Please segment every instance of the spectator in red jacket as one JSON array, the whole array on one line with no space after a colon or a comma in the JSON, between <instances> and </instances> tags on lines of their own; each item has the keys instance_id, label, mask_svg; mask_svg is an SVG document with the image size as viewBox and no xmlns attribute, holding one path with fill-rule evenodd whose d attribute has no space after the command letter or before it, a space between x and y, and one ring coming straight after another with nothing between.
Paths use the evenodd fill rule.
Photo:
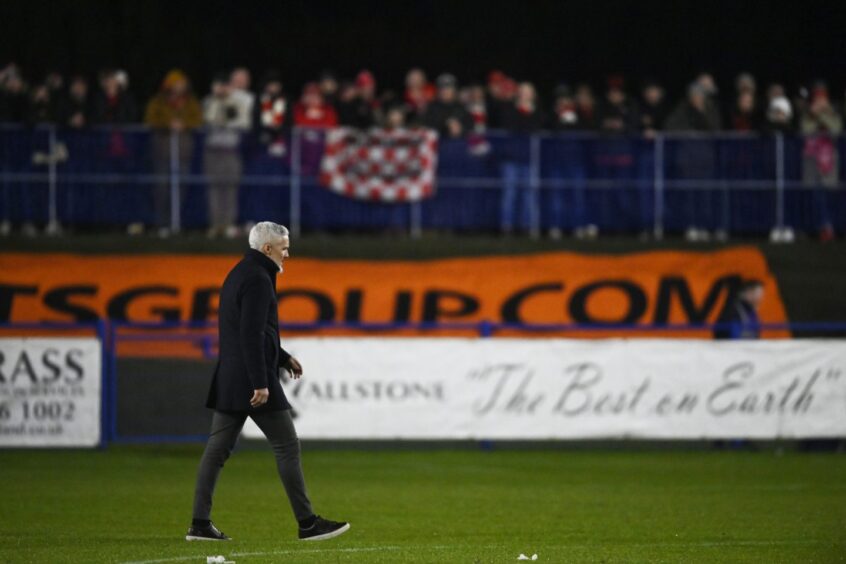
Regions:
<instances>
[{"instance_id":1,"label":"spectator in red jacket","mask_svg":"<svg viewBox=\"0 0 846 564\"><path fill-rule=\"evenodd\" d=\"M305 84L300 101L294 106L294 123L297 127L308 128L300 132L301 138L300 164L301 170L304 174L315 174L319 168L322 150L323 129L338 126L338 117L335 108L325 102L322 93L318 84L313 82Z\"/></svg>"},{"instance_id":2,"label":"spectator in red jacket","mask_svg":"<svg viewBox=\"0 0 846 564\"><path fill-rule=\"evenodd\" d=\"M337 113L333 107L325 102L323 95L318 84L313 82L305 84L300 101L295 105L294 112L294 124L300 127L321 128L333 127L338 125Z\"/></svg>"}]
</instances>

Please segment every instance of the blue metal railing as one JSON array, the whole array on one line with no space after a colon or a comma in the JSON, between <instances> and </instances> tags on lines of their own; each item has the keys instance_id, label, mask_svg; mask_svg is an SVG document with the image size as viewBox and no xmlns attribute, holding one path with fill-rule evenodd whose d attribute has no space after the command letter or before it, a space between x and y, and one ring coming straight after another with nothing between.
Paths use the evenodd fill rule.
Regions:
<instances>
[{"instance_id":1,"label":"blue metal railing","mask_svg":"<svg viewBox=\"0 0 846 564\"><path fill-rule=\"evenodd\" d=\"M798 136L768 136L743 133L696 134L663 132L652 138L637 136L621 137L589 133L515 135L502 132L487 133L488 153L476 154L466 139L441 139L438 149L437 195L426 201L409 204L377 204L350 200L321 188L318 178L324 148L322 131L294 128L284 139L289 152L283 157L273 157L255 134L245 135L240 148L244 170L240 180L239 220L244 222L270 218L285 221L296 235L302 229L406 229L415 236L423 229L494 230L508 226L537 235L548 229L570 230L592 224L604 231L664 233L692 226L728 233L765 234L775 227L814 230L827 221L840 228L846 221L846 190L830 189L844 186L842 166L839 178L826 178L824 189L806 169L817 165L803 153L805 139ZM33 128L0 124L0 221L45 223L49 225L124 225L134 222L155 223L152 193L164 189L173 209L182 210L171 217L173 229L204 227L207 221L203 159L204 132L196 131L191 138L190 153L179 143L171 143L177 154L168 156L170 163L158 163L151 132L143 126L109 127L69 130L44 125ZM842 162L846 156L846 136L833 140Z\"/></svg>"}]
</instances>

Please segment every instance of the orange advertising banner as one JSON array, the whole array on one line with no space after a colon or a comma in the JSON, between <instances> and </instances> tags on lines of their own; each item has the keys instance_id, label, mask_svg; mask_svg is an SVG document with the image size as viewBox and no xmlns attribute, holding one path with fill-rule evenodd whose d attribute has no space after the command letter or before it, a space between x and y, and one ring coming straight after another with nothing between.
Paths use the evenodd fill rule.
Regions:
<instances>
[{"instance_id":1,"label":"orange advertising banner","mask_svg":"<svg viewBox=\"0 0 846 564\"><path fill-rule=\"evenodd\" d=\"M766 292L760 316L763 322L774 323L787 321L777 284L762 254L753 247L737 247L713 252L657 251L619 255L592 255L563 252L521 255L454 258L422 261L334 260L292 257L278 283L281 322L476 322L480 321L545 324L584 323L635 324L641 326L715 322L727 298L745 278L761 279ZM132 322L179 321L215 321L219 286L239 257L215 255L141 255L135 256L9 253L0 255L0 321L89 321L104 317Z\"/></svg>"}]
</instances>

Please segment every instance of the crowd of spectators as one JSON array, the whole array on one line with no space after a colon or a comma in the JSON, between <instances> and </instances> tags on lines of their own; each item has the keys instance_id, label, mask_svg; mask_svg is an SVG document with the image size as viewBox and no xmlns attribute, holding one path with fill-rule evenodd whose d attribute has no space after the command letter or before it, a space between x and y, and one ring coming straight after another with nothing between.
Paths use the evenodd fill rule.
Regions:
<instances>
[{"instance_id":1,"label":"crowd of spectators","mask_svg":"<svg viewBox=\"0 0 846 564\"><path fill-rule=\"evenodd\" d=\"M679 100L668 100L664 85L650 79L635 85L616 75L608 78L601 89L587 83L561 84L544 100L531 82L517 80L500 71L490 71L485 82L461 83L455 75L442 73L433 80L420 68L409 69L402 89L380 88L373 73L364 69L349 80L326 70L296 92L287 89L278 71L264 72L256 88L249 69L241 67L216 75L208 88L208 95L200 99L186 74L179 70L168 71L156 93L144 104L139 104L124 69L103 70L93 83L84 75L65 76L51 71L41 80L27 80L13 63L0 70L0 122L35 124L50 123L70 128L83 128L91 125L144 123L152 129L155 172L165 178L171 171L171 135L177 132L181 158L190 159L194 141L193 130L204 127L208 132L204 147L206 175L213 179L209 187L210 233L232 235L234 200L242 166L237 149L239 134L253 129L271 156L286 155L285 132L292 127L427 127L437 130L442 138L466 138L471 151L483 155L488 149L485 133L493 129L526 134L536 131L591 131L623 135L652 137L659 131L791 133L806 135L804 180L819 185L838 184L838 155L833 138L842 132L842 113L832 101L827 83L817 80L790 97L783 84L773 83L761 89L752 74L741 73L730 87L721 91L711 73L701 73L688 84ZM169 186L165 181L154 189L155 210L163 230L170 222ZM529 172L520 164L503 170L503 178L514 185ZM504 190L503 214L513 207L514 191ZM178 163L185 170L189 162Z\"/></svg>"},{"instance_id":2,"label":"crowd of spectators","mask_svg":"<svg viewBox=\"0 0 846 564\"><path fill-rule=\"evenodd\" d=\"M121 69L99 72L94 88L88 77L78 74L66 77L58 72L50 71L41 81L27 80L15 64L10 64L0 70L0 122L34 125L42 123L52 123L74 128L81 128L97 124L120 123L132 123L139 118L137 104L129 87L128 74Z\"/></svg>"},{"instance_id":3,"label":"crowd of spectators","mask_svg":"<svg viewBox=\"0 0 846 564\"><path fill-rule=\"evenodd\" d=\"M663 130L789 132L806 133L818 126L838 134L843 113L831 103L827 84L817 80L790 97L782 83L771 83L761 90L752 74L740 73L727 93L719 89L712 75L702 72L689 84L680 100L667 101L665 87L652 79L632 86L620 76L608 77L601 89L587 83L559 84L545 101L530 81L519 81L499 71L489 72L486 82L460 83L457 77L445 72L432 81L420 67L408 71L403 89L378 88L375 74L365 69L348 81L326 70L295 93L287 91L278 71L265 72L254 91L250 70L242 67L216 75L207 90L212 94L225 83L250 112L249 122L242 120L244 127L259 129L271 145L279 139L278 130L292 126L424 126L436 129L445 137L471 136L486 129L573 131L604 131L633 134ZM94 81L81 74L67 76L51 71L40 80L28 80L14 63L0 70L0 122L33 124L52 123L75 128L101 124L126 124L142 122L156 128L175 126L183 130L201 126L204 120L198 97L187 76L179 70L170 71L163 79L159 90L145 104L139 105L125 69L102 70Z\"/></svg>"}]
</instances>

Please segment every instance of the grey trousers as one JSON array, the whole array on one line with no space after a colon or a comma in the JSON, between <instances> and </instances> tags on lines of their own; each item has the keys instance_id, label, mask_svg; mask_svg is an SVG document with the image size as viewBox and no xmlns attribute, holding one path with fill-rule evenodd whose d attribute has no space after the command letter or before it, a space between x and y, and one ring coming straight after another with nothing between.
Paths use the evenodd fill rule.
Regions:
<instances>
[{"instance_id":1,"label":"grey trousers","mask_svg":"<svg viewBox=\"0 0 846 564\"><path fill-rule=\"evenodd\" d=\"M159 177L153 187L153 201L156 217L155 222L156 226L169 228L171 224L171 177L172 169L170 132L165 131L153 133L153 172ZM184 132L178 135L178 157L180 177L191 174L191 162L193 154L193 138L191 132ZM179 187L181 210L184 210L184 206L189 189L188 185L180 178Z\"/></svg>"},{"instance_id":2,"label":"grey trousers","mask_svg":"<svg viewBox=\"0 0 846 564\"><path fill-rule=\"evenodd\" d=\"M205 173L208 179L207 196L209 220L210 227L221 229L234 225L237 219L238 211L238 190L242 172L242 163L240 154L235 150L223 150L205 149Z\"/></svg>"},{"instance_id":3,"label":"grey trousers","mask_svg":"<svg viewBox=\"0 0 846 564\"><path fill-rule=\"evenodd\" d=\"M300 444L293 423L290 410L258 413L250 415L271 444L276 460L279 475L297 520L306 519L314 514L306 491L300 459ZM247 417L247 413L229 413L214 411L210 435L198 469L193 508L193 519L210 520L213 494L221 469L233 450Z\"/></svg>"}]
</instances>

